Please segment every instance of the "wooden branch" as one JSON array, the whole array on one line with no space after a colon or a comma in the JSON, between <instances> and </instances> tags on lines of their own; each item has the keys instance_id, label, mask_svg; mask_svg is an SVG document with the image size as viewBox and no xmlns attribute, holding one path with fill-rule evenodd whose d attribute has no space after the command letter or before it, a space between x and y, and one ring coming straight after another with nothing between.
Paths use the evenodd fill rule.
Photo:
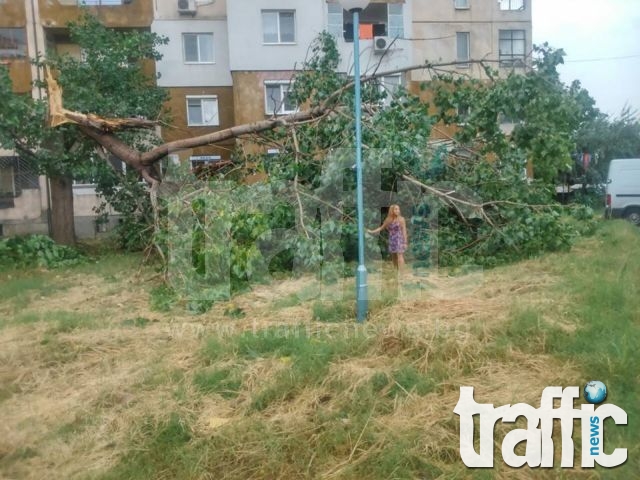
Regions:
<instances>
[{"instance_id":1,"label":"wooden branch","mask_svg":"<svg viewBox=\"0 0 640 480\"><path fill-rule=\"evenodd\" d=\"M141 154L141 161L143 165L151 165L173 151L198 147L200 146L217 143L246 135L254 134L303 121L307 121L322 116L326 111L328 107L320 106L308 110L299 112L282 117L274 118L232 127L205 135L169 142L154 148L147 152Z\"/></svg>"},{"instance_id":2,"label":"wooden branch","mask_svg":"<svg viewBox=\"0 0 640 480\"><path fill-rule=\"evenodd\" d=\"M63 123L73 123L105 132L114 132L119 130L132 129L154 129L158 123L142 118L102 118L92 114L85 114L64 110L64 117L66 121L60 122L56 125L51 124L54 127Z\"/></svg>"},{"instance_id":3,"label":"wooden branch","mask_svg":"<svg viewBox=\"0 0 640 480\"><path fill-rule=\"evenodd\" d=\"M307 110L280 117L273 117L269 119L232 127L208 134L166 143L145 152L140 152L131 147L116 136L114 132L127 129L149 129L157 126L157 122L139 118L103 118L96 115L70 111L65 109L62 102L62 90L47 68L46 77L49 93L49 123L53 127L67 123L77 124L82 132L128 165L141 172L174 151L221 143L225 141L274 129L281 126L289 126L319 120L328 114L341 110L335 108L340 95L354 86L353 80L348 82L328 96L320 105ZM454 66L462 62L447 62L435 64L426 62L421 64L380 72L362 77L362 82L368 82L383 76L423 69L432 69L438 67ZM486 60L468 60L465 64L485 64Z\"/></svg>"},{"instance_id":4,"label":"wooden branch","mask_svg":"<svg viewBox=\"0 0 640 480\"><path fill-rule=\"evenodd\" d=\"M498 228L493 221L488 215L485 209L487 207L501 205L507 205L540 210L557 207L557 205L547 204L528 204L503 200L497 200L480 203L476 203L453 196L455 190L448 191L427 185L412 177L407 175L401 175L403 179L423 189L442 200L446 204L455 209L460 219L467 223L460 206L471 208L481 216L481 218L494 228Z\"/></svg>"},{"instance_id":5,"label":"wooden branch","mask_svg":"<svg viewBox=\"0 0 640 480\"><path fill-rule=\"evenodd\" d=\"M303 206L300 197L298 186L298 168L300 153L299 143L297 137L297 133L294 127L292 130L292 136L295 150L295 154L296 172L294 179L294 184L293 186L298 205L299 213L300 217L300 224L304 232L307 239L311 238L310 237L304 222L304 215Z\"/></svg>"}]
</instances>

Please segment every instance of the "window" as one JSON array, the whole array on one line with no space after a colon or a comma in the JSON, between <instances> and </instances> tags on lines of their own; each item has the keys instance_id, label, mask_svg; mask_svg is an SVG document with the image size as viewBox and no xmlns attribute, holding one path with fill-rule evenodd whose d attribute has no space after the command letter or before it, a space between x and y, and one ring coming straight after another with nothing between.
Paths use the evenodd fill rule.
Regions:
<instances>
[{"instance_id":1,"label":"window","mask_svg":"<svg viewBox=\"0 0 640 480\"><path fill-rule=\"evenodd\" d=\"M12 198L16 196L16 191L14 169L13 165L0 165L0 198Z\"/></svg>"},{"instance_id":2,"label":"window","mask_svg":"<svg viewBox=\"0 0 640 480\"><path fill-rule=\"evenodd\" d=\"M457 9L468 9L470 8L469 1L470 0L454 0L454 8Z\"/></svg>"},{"instance_id":3,"label":"window","mask_svg":"<svg viewBox=\"0 0 640 480\"><path fill-rule=\"evenodd\" d=\"M207 96L187 96L187 114L188 126L218 126L219 124L218 103L217 96L213 95Z\"/></svg>"},{"instance_id":4,"label":"window","mask_svg":"<svg viewBox=\"0 0 640 480\"><path fill-rule=\"evenodd\" d=\"M328 31L333 35L338 38L342 37L344 32L343 11L342 6L338 3L327 3L328 9Z\"/></svg>"},{"instance_id":5,"label":"window","mask_svg":"<svg viewBox=\"0 0 640 480\"><path fill-rule=\"evenodd\" d=\"M456 62L463 62L456 65L459 68L468 68L470 63L466 63L470 60L470 32L456 32L456 47L457 51L456 56Z\"/></svg>"},{"instance_id":6,"label":"window","mask_svg":"<svg viewBox=\"0 0 640 480\"><path fill-rule=\"evenodd\" d=\"M291 10L276 11L272 10L262 10L263 42L268 44L289 43L293 43L296 41L295 34L295 11Z\"/></svg>"},{"instance_id":7,"label":"window","mask_svg":"<svg viewBox=\"0 0 640 480\"><path fill-rule=\"evenodd\" d=\"M525 54L525 30L499 30L499 59L501 67L513 67L524 66Z\"/></svg>"},{"instance_id":8,"label":"window","mask_svg":"<svg viewBox=\"0 0 640 480\"><path fill-rule=\"evenodd\" d=\"M378 84L380 91L385 93L387 95L382 102L383 105L388 106L401 87L402 85L402 78L401 74L396 74L392 75L388 75L381 77Z\"/></svg>"},{"instance_id":9,"label":"window","mask_svg":"<svg viewBox=\"0 0 640 480\"><path fill-rule=\"evenodd\" d=\"M20 196L23 189L39 189L39 181L37 172L31 163L17 156L0 156L0 208L8 208L13 207L13 198Z\"/></svg>"},{"instance_id":10,"label":"window","mask_svg":"<svg viewBox=\"0 0 640 480\"><path fill-rule=\"evenodd\" d=\"M524 10L525 7L524 0L499 0L500 11L501 10Z\"/></svg>"},{"instance_id":11,"label":"window","mask_svg":"<svg viewBox=\"0 0 640 480\"><path fill-rule=\"evenodd\" d=\"M387 35L393 38L400 38L404 37L403 12L402 8L403 8L402 4L387 4L388 12L388 30Z\"/></svg>"},{"instance_id":12,"label":"window","mask_svg":"<svg viewBox=\"0 0 640 480\"><path fill-rule=\"evenodd\" d=\"M0 28L0 59L22 59L27 57L26 31L21 28Z\"/></svg>"},{"instance_id":13,"label":"window","mask_svg":"<svg viewBox=\"0 0 640 480\"><path fill-rule=\"evenodd\" d=\"M292 84L288 81L282 81L280 82L265 82L265 110L268 115L294 113L298 107L289 99L289 91Z\"/></svg>"},{"instance_id":14,"label":"window","mask_svg":"<svg viewBox=\"0 0 640 480\"><path fill-rule=\"evenodd\" d=\"M394 38L404 38L404 27L403 4L399 3L390 4L382 3L370 3L360 14L360 25L365 26L370 25L373 36L388 36ZM339 30L344 37L345 41L349 42L353 41L353 14L342 9L342 28L338 27L337 23L337 8L333 7L329 3L329 23L329 29L331 33L337 34Z\"/></svg>"},{"instance_id":15,"label":"window","mask_svg":"<svg viewBox=\"0 0 640 480\"><path fill-rule=\"evenodd\" d=\"M195 170L196 169L221 161L221 156L217 155L202 155L200 156L191 156L190 159L191 168Z\"/></svg>"},{"instance_id":16,"label":"window","mask_svg":"<svg viewBox=\"0 0 640 480\"><path fill-rule=\"evenodd\" d=\"M131 2L124 0L78 0L78 5L85 6L109 6L120 5Z\"/></svg>"},{"instance_id":17,"label":"window","mask_svg":"<svg viewBox=\"0 0 640 480\"><path fill-rule=\"evenodd\" d=\"M458 117L458 124L461 125L465 125L467 122L469 118L471 111L471 109L469 105L464 103L459 103L456 108L456 112Z\"/></svg>"},{"instance_id":18,"label":"window","mask_svg":"<svg viewBox=\"0 0 640 480\"><path fill-rule=\"evenodd\" d=\"M213 33L183 33L183 50L185 63L214 63Z\"/></svg>"}]
</instances>

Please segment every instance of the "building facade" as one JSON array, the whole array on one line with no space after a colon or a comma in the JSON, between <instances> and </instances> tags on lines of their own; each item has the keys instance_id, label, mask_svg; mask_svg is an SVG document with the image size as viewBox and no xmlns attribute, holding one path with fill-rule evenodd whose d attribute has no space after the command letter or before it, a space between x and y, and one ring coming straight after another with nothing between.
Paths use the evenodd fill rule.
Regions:
<instances>
[{"instance_id":1,"label":"building facade","mask_svg":"<svg viewBox=\"0 0 640 480\"><path fill-rule=\"evenodd\" d=\"M170 42L161 48L162 58L155 65L158 85L169 89L171 122L160 129L164 141L179 140L295 111L297 107L288 98L288 90L294 75L309 55L309 46L319 33L326 30L335 36L341 59L340 70L347 75L353 73L353 17L334 0L14 0L0 3L0 61L7 64L17 92L44 95L30 85L40 74L30 63L30 58L51 50L80 56L80 50L69 42L66 25L87 9L108 26L121 29L146 29L166 37ZM425 63L455 63L448 68L475 78L483 78L483 69L465 61L481 58L501 70L524 70L530 64L531 42L531 0L373 0L360 15L360 54L362 74L391 71ZM46 232L49 205L46 179L28 173L27 165L14 152L0 151L0 223L4 235L34 231ZM76 230L80 237L94 236L96 232L94 207L98 201L91 185L74 185L74 206L76 213ZM249 146L230 142L170 153L174 162L190 162L192 167L229 159L234 148ZM414 70L410 72L385 75L381 80L382 86L391 92L401 84L418 93L420 82L430 79L427 70Z\"/></svg>"}]
</instances>

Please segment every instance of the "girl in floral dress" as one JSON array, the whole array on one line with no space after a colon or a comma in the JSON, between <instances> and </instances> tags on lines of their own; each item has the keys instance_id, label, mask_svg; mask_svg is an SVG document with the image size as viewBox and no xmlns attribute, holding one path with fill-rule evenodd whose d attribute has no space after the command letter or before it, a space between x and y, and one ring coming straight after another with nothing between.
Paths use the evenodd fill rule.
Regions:
<instances>
[{"instance_id":1,"label":"girl in floral dress","mask_svg":"<svg viewBox=\"0 0 640 480\"><path fill-rule=\"evenodd\" d=\"M376 229L372 230L367 230L368 233L373 234L379 233L382 229L387 229L389 234L389 251L391 255L394 266L399 270L403 269L405 262L404 257L404 253L408 245L408 239L405 220L402 216L398 205L395 204L390 206L387 216L382 225Z\"/></svg>"}]
</instances>

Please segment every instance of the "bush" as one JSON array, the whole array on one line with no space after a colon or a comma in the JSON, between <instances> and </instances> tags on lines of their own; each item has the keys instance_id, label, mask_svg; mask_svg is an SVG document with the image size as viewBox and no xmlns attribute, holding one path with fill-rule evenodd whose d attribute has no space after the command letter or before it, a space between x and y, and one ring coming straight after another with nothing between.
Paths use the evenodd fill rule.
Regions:
<instances>
[{"instance_id":1,"label":"bush","mask_svg":"<svg viewBox=\"0 0 640 480\"><path fill-rule=\"evenodd\" d=\"M34 266L46 268L56 268L74 265L84 262L87 258L73 248L66 246L56 244L50 237L42 235L29 235L31 236L16 237L0 240L0 267L5 268L13 268L30 267Z\"/></svg>"}]
</instances>

